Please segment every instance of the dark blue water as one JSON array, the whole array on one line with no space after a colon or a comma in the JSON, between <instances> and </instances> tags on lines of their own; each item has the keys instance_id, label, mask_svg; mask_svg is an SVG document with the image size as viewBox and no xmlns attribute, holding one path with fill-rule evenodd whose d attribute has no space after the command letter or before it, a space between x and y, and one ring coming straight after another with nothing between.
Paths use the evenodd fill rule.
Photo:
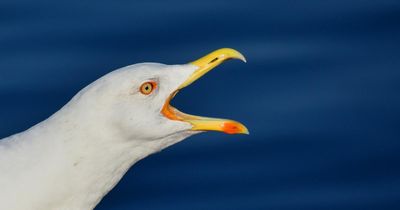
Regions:
<instances>
[{"instance_id":1,"label":"dark blue water","mask_svg":"<svg viewBox=\"0 0 400 210\"><path fill-rule=\"evenodd\" d=\"M101 203L96 210L161 209L277 209L281 210L320 209L338 210L349 209L400 209L400 1L395 1L327 0L285 1L165 1L161 2L143 1L29 1L1 0L0 8L0 136L4 137L23 130L43 120L56 111L78 91L92 81L114 69L137 62L150 61L172 64L189 62L217 48L232 47L246 55L248 63L229 61L178 95L173 104L186 112L201 115L238 119L249 127L251 136L229 136L218 133L201 134L143 160L132 168L120 183Z\"/></svg>"}]
</instances>

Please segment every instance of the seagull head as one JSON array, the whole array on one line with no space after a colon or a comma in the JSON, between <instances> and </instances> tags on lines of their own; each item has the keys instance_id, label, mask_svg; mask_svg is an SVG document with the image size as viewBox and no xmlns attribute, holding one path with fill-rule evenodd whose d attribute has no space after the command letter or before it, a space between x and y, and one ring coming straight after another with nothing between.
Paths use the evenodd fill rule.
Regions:
<instances>
[{"instance_id":1,"label":"seagull head","mask_svg":"<svg viewBox=\"0 0 400 210\"><path fill-rule=\"evenodd\" d=\"M0 202L0 209L93 209L100 201L117 183L133 164L151 154L178 142L194 134L207 131L217 131L232 134L247 134L248 130L240 123L232 120L204 117L186 114L173 107L170 103L176 94L197 80L224 61L230 59L240 59L245 61L244 56L235 50L224 48L215 51L195 61L181 65L169 65L154 63L144 63L132 65L113 71L90 84L82 90L64 107L49 118L26 131L0 141L0 168L6 168L7 173L0 173L0 197L5 197L4 202Z\"/></svg>"},{"instance_id":2,"label":"seagull head","mask_svg":"<svg viewBox=\"0 0 400 210\"><path fill-rule=\"evenodd\" d=\"M237 51L229 48L224 48L215 51L199 59L187 64L179 65L168 65L156 63L142 63L129 66L116 70L106 75L90 85L75 97L79 99L81 104L89 104L88 109L92 120L114 130L116 135L123 135L125 139L155 140L170 137L175 138L179 136L183 138L200 132L209 131L218 131L230 134L247 134L248 130L243 124L232 120L204 117L186 114L171 106L170 102L179 91L193 83L208 72L226 60L231 59L239 59L245 61L244 56ZM103 132L101 126L97 126L98 132ZM84 97L89 94L91 97Z\"/></svg>"}]
</instances>

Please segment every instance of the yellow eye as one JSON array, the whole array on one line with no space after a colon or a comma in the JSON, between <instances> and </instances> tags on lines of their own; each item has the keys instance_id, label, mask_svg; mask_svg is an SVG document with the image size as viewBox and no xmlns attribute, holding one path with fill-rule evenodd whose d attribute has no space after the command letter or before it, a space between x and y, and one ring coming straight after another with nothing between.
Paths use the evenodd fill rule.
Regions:
<instances>
[{"instance_id":1,"label":"yellow eye","mask_svg":"<svg viewBox=\"0 0 400 210\"><path fill-rule=\"evenodd\" d=\"M140 92L145 95L148 95L153 92L153 91L156 87L156 83L152 81L148 82L146 82L142 84L140 88Z\"/></svg>"}]
</instances>

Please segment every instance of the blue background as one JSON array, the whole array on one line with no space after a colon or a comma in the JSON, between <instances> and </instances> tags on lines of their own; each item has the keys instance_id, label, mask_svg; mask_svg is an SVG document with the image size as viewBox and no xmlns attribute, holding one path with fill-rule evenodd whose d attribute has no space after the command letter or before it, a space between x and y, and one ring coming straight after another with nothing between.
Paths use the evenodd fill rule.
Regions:
<instances>
[{"instance_id":1,"label":"blue background","mask_svg":"<svg viewBox=\"0 0 400 210\"><path fill-rule=\"evenodd\" d=\"M230 60L179 94L172 103L185 112L201 115L236 119L247 125L251 132L249 136L206 133L188 139L140 162L131 169L116 188L103 200L96 210L161 209L358 209L400 209L400 5L400 1L324 0L295 1L291 0L269 1L176 1L52 1L48 0L34 1L2 0L0 6L0 136L4 137L24 130L48 117L66 103L77 92L91 82L114 69L138 62L150 61L172 64L186 63L222 47L233 47L247 56L248 64Z\"/></svg>"}]
</instances>

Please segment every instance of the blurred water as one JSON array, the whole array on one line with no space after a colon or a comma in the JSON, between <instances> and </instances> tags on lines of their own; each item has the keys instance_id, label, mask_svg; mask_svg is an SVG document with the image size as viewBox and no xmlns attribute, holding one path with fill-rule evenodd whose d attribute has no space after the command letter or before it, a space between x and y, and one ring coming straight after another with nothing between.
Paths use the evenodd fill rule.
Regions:
<instances>
[{"instance_id":1,"label":"blurred water","mask_svg":"<svg viewBox=\"0 0 400 210\"><path fill-rule=\"evenodd\" d=\"M326 0L290 1L204 1L191 2L179 0L158 2L152 1L21 1L2 0L0 6L0 136L4 137L28 128L55 112L83 87L109 71L132 63L151 61L171 64L186 63L220 47L233 47L247 56L248 64L232 61L226 63L191 87L181 92L174 100L174 104L186 112L202 115L232 118L243 122L250 128L251 136L227 136L216 132L198 135L138 163L128 173L117 187L103 200L96 210L159 209L361 209L400 209L400 128L400 1L363 1L359 0L341 1Z\"/></svg>"}]
</instances>

